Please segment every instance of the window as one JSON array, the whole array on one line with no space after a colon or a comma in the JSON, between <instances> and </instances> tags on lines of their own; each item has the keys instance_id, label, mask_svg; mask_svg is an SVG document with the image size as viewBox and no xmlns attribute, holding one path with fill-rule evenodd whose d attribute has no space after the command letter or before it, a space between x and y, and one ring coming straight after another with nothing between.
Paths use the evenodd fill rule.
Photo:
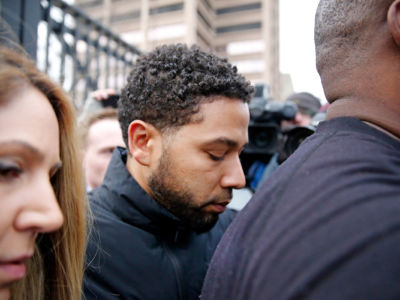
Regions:
<instances>
[{"instance_id":1,"label":"window","mask_svg":"<svg viewBox=\"0 0 400 300\"><path fill-rule=\"evenodd\" d=\"M134 12L125 13L127 14L113 15L111 18L111 22L116 22L129 20L138 19L140 18L140 11L132 11Z\"/></svg>"},{"instance_id":2,"label":"window","mask_svg":"<svg viewBox=\"0 0 400 300\"><path fill-rule=\"evenodd\" d=\"M152 8L150 10L149 14L152 15L160 14L169 12L178 11L183 9L183 3L176 3L178 4L166 5L168 6L163 6Z\"/></svg>"},{"instance_id":3,"label":"window","mask_svg":"<svg viewBox=\"0 0 400 300\"><path fill-rule=\"evenodd\" d=\"M250 10L260 9L261 7L261 3L259 2L260 3L255 3L238 6L221 8L216 10L216 14L219 15L223 14L232 13Z\"/></svg>"},{"instance_id":4,"label":"window","mask_svg":"<svg viewBox=\"0 0 400 300\"><path fill-rule=\"evenodd\" d=\"M90 1L76 5L79 7L83 9L86 9L95 7L103 4L103 1L101 0L93 0L95 1Z\"/></svg>"},{"instance_id":5,"label":"window","mask_svg":"<svg viewBox=\"0 0 400 300\"><path fill-rule=\"evenodd\" d=\"M226 26L217 28L216 31L218 33L226 33L238 31L242 31L246 30L257 29L261 28L261 22L254 22L256 23L251 23L238 25Z\"/></svg>"}]
</instances>

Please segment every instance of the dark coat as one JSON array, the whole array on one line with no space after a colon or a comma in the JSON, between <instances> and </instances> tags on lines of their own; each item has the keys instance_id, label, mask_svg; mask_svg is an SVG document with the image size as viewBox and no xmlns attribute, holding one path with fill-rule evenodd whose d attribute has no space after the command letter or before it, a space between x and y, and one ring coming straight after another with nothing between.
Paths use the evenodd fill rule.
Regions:
<instances>
[{"instance_id":1,"label":"dark coat","mask_svg":"<svg viewBox=\"0 0 400 300\"><path fill-rule=\"evenodd\" d=\"M125 167L126 153L125 149L119 148L114 153L103 184L88 195L95 220L90 234L87 255L87 267L84 285L85 299L148 299L161 300L198 299L207 267L219 240L236 213L230 209L221 215L218 222L211 231L200 234L192 231L176 217L150 197L135 181Z\"/></svg>"}]
</instances>

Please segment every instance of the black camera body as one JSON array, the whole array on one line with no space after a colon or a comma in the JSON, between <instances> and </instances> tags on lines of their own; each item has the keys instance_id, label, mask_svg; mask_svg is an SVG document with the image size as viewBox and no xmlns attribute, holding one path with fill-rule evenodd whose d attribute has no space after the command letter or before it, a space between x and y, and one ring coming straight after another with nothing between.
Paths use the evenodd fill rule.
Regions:
<instances>
[{"instance_id":1,"label":"black camera body","mask_svg":"<svg viewBox=\"0 0 400 300\"><path fill-rule=\"evenodd\" d=\"M120 96L119 94L115 94L113 95L109 95L108 98L101 101L102 107L107 108L105 107L110 107L116 109L117 109L118 103L118 99L119 101Z\"/></svg>"},{"instance_id":2,"label":"black camera body","mask_svg":"<svg viewBox=\"0 0 400 300\"><path fill-rule=\"evenodd\" d=\"M264 97L254 97L250 104L250 120L248 129L249 141L241 155L241 162L246 175L252 164L256 161L267 164L275 153L278 153L278 162L281 163L294 152L302 141L314 132L313 127L302 127L294 126L290 128L282 129L281 124L282 120L294 120L298 109L296 104L291 102L281 102L270 100Z\"/></svg>"},{"instance_id":3,"label":"black camera body","mask_svg":"<svg viewBox=\"0 0 400 300\"><path fill-rule=\"evenodd\" d=\"M257 153L271 155L275 153L278 149L278 145L281 134L281 120L292 120L295 118L297 111L297 105L291 102L286 102L268 101L265 99L254 98L250 106L249 140L249 143L246 151L256 154Z\"/></svg>"}]
</instances>

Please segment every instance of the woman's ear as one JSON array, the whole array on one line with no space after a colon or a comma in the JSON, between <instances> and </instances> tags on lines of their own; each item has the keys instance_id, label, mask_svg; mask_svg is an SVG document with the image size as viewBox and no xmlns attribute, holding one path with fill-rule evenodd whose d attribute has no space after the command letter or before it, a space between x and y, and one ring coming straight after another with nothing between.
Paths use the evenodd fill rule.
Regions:
<instances>
[{"instance_id":1,"label":"woman's ear","mask_svg":"<svg viewBox=\"0 0 400 300\"><path fill-rule=\"evenodd\" d=\"M132 156L136 161L142 165L147 166L151 163L151 156L153 151L154 151L153 147L154 145L153 140L157 134L157 130L151 124L144 122L140 120L135 120L129 125L128 132L128 137L129 151Z\"/></svg>"},{"instance_id":2,"label":"woman's ear","mask_svg":"<svg viewBox=\"0 0 400 300\"><path fill-rule=\"evenodd\" d=\"M393 39L400 48L400 0L395 0L391 5L389 8L387 16L388 23L390 32L391 32Z\"/></svg>"}]
</instances>

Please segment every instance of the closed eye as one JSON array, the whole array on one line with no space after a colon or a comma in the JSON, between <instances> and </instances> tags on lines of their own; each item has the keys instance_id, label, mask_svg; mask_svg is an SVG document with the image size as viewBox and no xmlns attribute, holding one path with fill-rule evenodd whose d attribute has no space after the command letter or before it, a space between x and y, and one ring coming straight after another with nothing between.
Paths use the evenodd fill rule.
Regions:
<instances>
[{"instance_id":1,"label":"closed eye","mask_svg":"<svg viewBox=\"0 0 400 300\"><path fill-rule=\"evenodd\" d=\"M208 153L210 158L214 161L222 161L224 158L224 156L216 156L210 153Z\"/></svg>"}]
</instances>

